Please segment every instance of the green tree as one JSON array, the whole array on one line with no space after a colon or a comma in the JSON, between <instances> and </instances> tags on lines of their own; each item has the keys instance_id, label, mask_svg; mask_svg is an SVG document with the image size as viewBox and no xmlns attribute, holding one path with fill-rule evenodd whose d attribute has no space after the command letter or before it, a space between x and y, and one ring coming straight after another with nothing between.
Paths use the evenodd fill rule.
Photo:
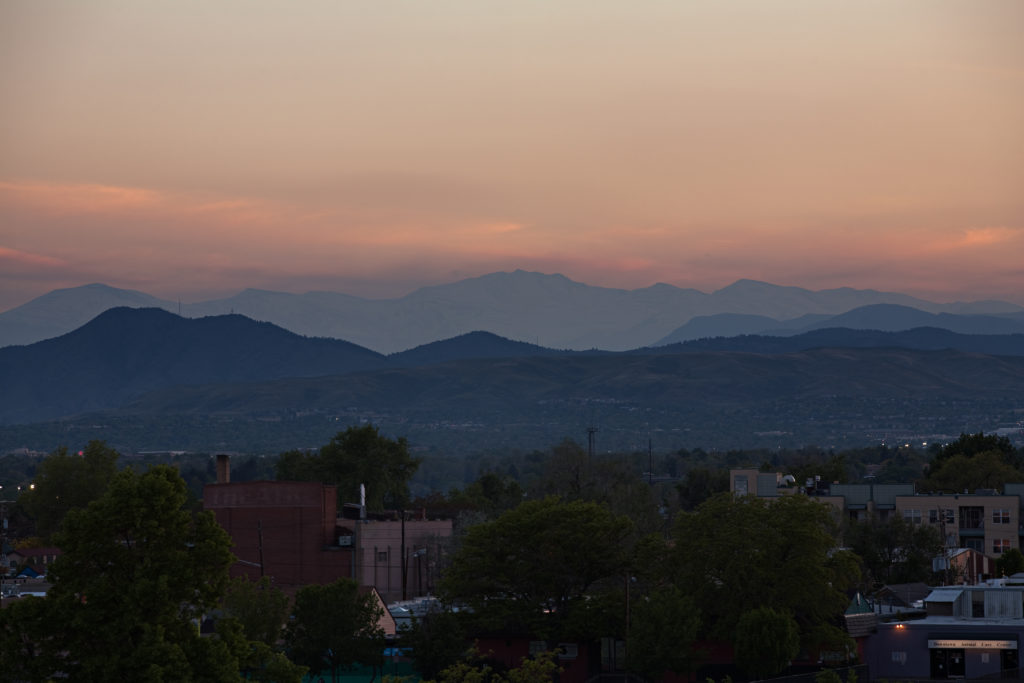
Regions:
<instances>
[{"instance_id":1,"label":"green tree","mask_svg":"<svg viewBox=\"0 0 1024 683\"><path fill-rule=\"evenodd\" d=\"M698 661L692 646L696 639L700 625L699 614L691 598L683 593L679 588L670 585L657 588L649 593L635 596L630 601L629 628L627 646L627 653L630 670L640 673L649 680L658 680L667 670L681 676L692 670Z\"/></svg>"},{"instance_id":2,"label":"green tree","mask_svg":"<svg viewBox=\"0 0 1024 683\"><path fill-rule=\"evenodd\" d=\"M995 451L1000 453L1006 461L1015 466L1020 465L1015 460L1017 453L1011 441L1006 437L979 432L975 434L962 433L957 440L938 448L930 464L933 466L940 465L947 459L956 455L962 455L968 458L972 458L978 454Z\"/></svg>"},{"instance_id":3,"label":"green tree","mask_svg":"<svg viewBox=\"0 0 1024 683\"><path fill-rule=\"evenodd\" d=\"M800 652L800 640L799 629L796 622L791 615L768 607L760 607L743 613L738 622L735 635L735 654L737 664L744 670L751 674L762 677L778 674L788 666L790 662Z\"/></svg>"},{"instance_id":4,"label":"green tree","mask_svg":"<svg viewBox=\"0 0 1024 683\"><path fill-rule=\"evenodd\" d=\"M944 540L939 530L931 525L913 524L897 515L884 520L873 517L862 521L850 522L844 535L847 546L861 558L869 581L876 584L926 582L932 579L932 559L942 553Z\"/></svg>"},{"instance_id":5,"label":"green tree","mask_svg":"<svg viewBox=\"0 0 1024 683\"><path fill-rule=\"evenodd\" d=\"M487 472L462 490L454 489L450 491L444 504L449 510L459 510L472 509L481 511L489 518L493 518L521 503L525 493L519 482L509 477L504 477L492 472Z\"/></svg>"},{"instance_id":6,"label":"green tree","mask_svg":"<svg viewBox=\"0 0 1024 683\"><path fill-rule=\"evenodd\" d=\"M60 671L72 680L208 680L225 681L238 679L238 662L223 639L199 637L197 622L221 603L231 561L230 539L209 513L194 514L186 509L187 490L175 469L158 465L140 476L130 469L117 473L104 494L86 508L69 511L56 540L63 553L54 564L50 574L53 585L45 599L47 623L55 632L56 655L51 662L53 674Z\"/></svg>"},{"instance_id":7,"label":"green tree","mask_svg":"<svg viewBox=\"0 0 1024 683\"><path fill-rule=\"evenodd\" d=\"M693 467L688 470L682 481L676 485L679 496L680 507L684 510L691 511L713 495L729 491L729 471L723 468Z\"/></svg>"},{"instance_id":8,"label":"green tree","mask_svg":"<svg viewBox=\"0 0 1024 683\"><path fill-rule=\"evenodd\" d=\"M843 683L842 679L834 669L825 669L815 674L815 683ZM856 675L852 669L849 675ZM848 683L856 683L855 680Z\"/></svg>"},{"instance_id":9,"label":"green tree","mask_svg":"<svg viewBox=\"0 0 1024 683\"><path fill-rule=\"evenodd\" d=\"M625 547L633 526L627 518L614 516L604 506L584 501L565 501L550 497L540 500L528 501L492 521L479 524L468 529L440 584L440 593L449 601L467 604L475 615L494 628L513 627L524 628L540 637L553 638L589 630L588 620L579 618L588 612L587 605L596 590L610 586L620 593L628 558Z\"/></svg>"},{"instance_id":10,"label":"green tree","mask_svg":"<svg viewBox=\"0 0 1024 683\"><path fill-rule=\"evenodd\" d=\"M551 449L544 462L544 473L540 485L540 492L544 495L553 495L569 500L578 500L586 497L591 489L591 464L585 450L577 442L567 438Z\"/></svg>"},{"instance_id":11,"label":"green tree","mask_svg":"<svg viewBox=\"0 0 1024 683\"><path fill-rule=\"evenodd\" d=\"M919 490L950 491L955 493L965 490L974 490L978 488L990 488L1001 489L1007 481L1020 481L1024 476L1024 462L1008 438L980 433L974 434L963 434L955 441L935 449L926 471L926 477L919 485Z\"/></svg>"},{"instance_id":12,"label":"green tree","mask_svg":"<svg viewBox=\"0 0 1024 683\"><path fill-rule=\"evenodd\" d=\"M232 657L238 661L239 671L246 680L270 683L302 683L303 678L308 671L307 667L293 663L275 647L259 640L251 640L247 638L241 621L234 617L223 617L216 622L216 634L227 645Z\"/></svg>"},{"instance_id":13,"label":"green tree","mask_svg":"<svg viewBox=\"0 0 1024 683\"><path fill-rule=\"evenodd\" d=\"M438 610L430 612L414 620L412 626L401 631L401 640L404 646L411 649L413 665L416 671L425 679L438 678L443 670L457 663L465 655L468 645L462 622L458 614L447 610Z\"/></svg>"},{"instance_id":14,"label":"green tree","mask_svg":"<svg viewBox=\"0 0 1024 683\"><path fill-rule=\"evenodd\" d=\"M339 504L358 500L360 485L365 485L369 509L400 508L409 503L409 482L421 462L410 455L407 441L404 437L394 440L382 436L376 427L368 424L360 427L353 426L337 434L315 454L292 451L281 454L276 467L277 480L316 481L337 485Z\"/></svg>"},{"instance_id":15,"label":"green tree","mask_svg":"<svg viewBox=\"0 0 1024 683\"><path fill-rule=\"evenodd\" d=\"M248 639L272 646L279 640L289 613L289 598L284 592L270 585L270 579L263 576L257 583L245 577L230 580L223 601L223 611L226 617L237 619Z\"/></svg>"},{"instance_id":16,"label":"green tree","mask_svg":"<svg viewBox=\"0 0 1024 683\"><path fill-rule=\"evenodd\" d=\"M94 440L87 445L81 455L68 453L66 447L62 447L45 458L40 464L32 483L32 488L21 495L18 500L28 515L34 519L38 536L51 540L70 510L84 507L104 493L117 471L116 464L119 454L101 441Z\"/></svg>"},{"instance_id":17,"label":"green tree","mask_svg":"<svg viewBox=\"0 0 1024 683\"><path fill-rule=\"evenodd\" d=\"M1024 473L1008 460L1006 455L997 449L970 455L958 453L943 459L930 467L926 479L918 485L920 490L949 492L972 491L983 488L1001 490L1007 482L1021 481L1024 477Z\"/></svg>"},{"instance_id":18,"label":"green tree","mask_svg":"<svg viewBox=\"0 0 1024 683\"><path fill-rule=\"evenodd\" d=\"M468 652L464 658L441 671L435 679L424 679L424 683L548 683L556 679L561 670L557 663L555 652L545 652L532 657L523 658L518 666L503 672L499 671L475 648Z\"/></svg>"},{"instance_id":19,"label":"green tree","mask_svg":"<svg viewBox=\"0 0 1024 683\"><path fill-rule=\"evenodd\" d=\"M1010 576L1020 572L1024 572L1024 556L1018 548L1012 548L1007 551L1003 552L1000 557L996 560L996 571L1001 576Z\"/></svg>"},{"instance_id":20,"label":"green tree","mask_svg":"<svg viewBox=\"0 0 1024 683\"><path fill-rule=\"evenodd\" d=\"M358 583L350 579L342 578L330 584L306 586L297 592L291 619L285 631L286 650L293 661L309 668L314 675L329 671L335 681L341 669L350 669L358 663L379 668L383 665L384 634L379 624L382 612L374 592L360 592Z\"/></svg>"},{"instance_id":21,"label":"green tree","mask_svg":"<svg viewBox=\"0 0 1024 683\"><path fill-rule=\"evenodd\" d=\"M804 486L807 480L820 476L822 484L828 484L834 482L844 483L848 480L847 469L848 465L845 456L841 454L832 454L827 460L820 458L803 458L797 463L790 464L786 467L785 472L794 476L797 486Z\"/></svg>"},{"instance_id":22,"label":"green tree","mask_svg":"<svg viewBox=\"0 0 1024 683\"><path fill-rule=\"evenodd\" d=\"M59 668L59 662L62 656L59 632L52 620L51 603L43 598L30 596L6 601L0 612L0 681L47 681Z\"/></svg>"},{"instance_id":23,"label":"green tree","mask_svg":"<svg viewBox=\"0 0 1024 683\"><path fill-rule=\"evenodd\" d=\"M793 614L805 645L844 644L849 640L836 625L848 605L846 591L855 580L846 557L836 553L838 531L831 507L802 495L783 496L770 501L752 496L736 497L730 494L722 494L708 500L694 512L680 514L674 528L675 547L672 578L680 588L694 596L707 632L714 638L731 639L741 616L753 605L760 605Z\"/></svg>"}]
</instances>

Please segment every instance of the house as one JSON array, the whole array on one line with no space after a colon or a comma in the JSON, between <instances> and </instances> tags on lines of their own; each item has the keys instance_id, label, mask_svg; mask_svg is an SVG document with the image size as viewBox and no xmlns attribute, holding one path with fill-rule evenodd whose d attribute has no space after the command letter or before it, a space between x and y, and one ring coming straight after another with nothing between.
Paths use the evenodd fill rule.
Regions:
<instances>
[{"instance_id":1,"label":"house","mask_svg":"<svg viewBox=\"0 0 1024 683\"><path fill-rule=\"evenodd\" d=\"M8 570L8 574L13 576L21 568L27 568L37 575L45 575L49 566L61 555L61 550L56 547L40 547L36 548L25 548L9 551L6 556L6 566Z\"/></svg>"},{"instance_id":2,"label":"house","mask_svg":"<svg viewBox=\"0 0 1024 683\"><path fill-rule=\"evenodd\" d=\"M398 631L396 621L382 598L381 594L372 586L361 585L358 590L359 595L373 595L372 599L376 604L380 614L377 624L387 638L394 638Z\"/></svg>"}]
</instances>

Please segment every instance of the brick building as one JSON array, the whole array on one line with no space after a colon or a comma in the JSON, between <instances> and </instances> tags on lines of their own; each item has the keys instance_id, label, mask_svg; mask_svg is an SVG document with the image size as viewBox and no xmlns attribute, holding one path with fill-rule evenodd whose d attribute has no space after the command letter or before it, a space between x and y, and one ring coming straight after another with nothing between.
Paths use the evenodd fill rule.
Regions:
<instances>
[{"instance_id":1,"label":"brick building","mask_svg":"<svg viewBox=\"0 0 1024 683\"><path fill-rule=\"evenodd\" d=\"M361 585L374 587L386 602L390 602L429 594L433 591L446 541L452 532L452 521L427 519L425 513L397 512L368 516L362 504L348 504L338 511L336 486L314 482L263 481L231 483L228 456L217 456L217 483L204 487L203 509L212 511L218 523L232 537L234 553L239 560L231 568L232 576L271 577L277 585L295 587L313 583L329 583L341 577L355 578Z\"/></svg>"},{"instance_id":2,"label":"brick building","mask_svg":"<svg viewBox=\"0 0 1024 683\"><path fill-rule=\"evenodd\" d=\"M231 568L232 575L256 578L266 574L279 586L297 586L328 583L342 577L353 577L354 549L338 541L351 537L352 531L340 524L337 516L336 487L315 482L258 481L254 482L209 484L204 489L203 507L214 513L216 520L231 536L233 543L232 549L238 560Z\"/></svg>"}]
</instances>

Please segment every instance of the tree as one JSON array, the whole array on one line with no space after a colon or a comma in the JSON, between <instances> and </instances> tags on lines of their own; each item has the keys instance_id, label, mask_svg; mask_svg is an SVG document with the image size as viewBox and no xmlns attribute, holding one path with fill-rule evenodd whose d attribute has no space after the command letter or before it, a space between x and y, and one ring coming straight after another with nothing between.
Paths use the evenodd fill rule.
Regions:
<instances>
[{"instance_id":1,"label":"tree","mask_svg":"<svg viewBox=\"0 0 1024 683\"><path fill-rule=\"evenodd\" d=\"M139 476L131 468L117 473L103 495L83 509L70 510L56 539L63 553L50 570L53 586L42 603L41 616L53 635L47 663L51 676L59 672L72 680L238 680L238 664L223 639L199 637L197 622L219 605L228 577L230 539L209 513L193 514L184 508L187 498L186 485L174 469L160 465Z\"/></svg>"},{"instance_id":2,"label":"tree","mask_svg":"<svg viewBox=\"0 0 1024 683\"><path fill-rule=\"evenodd\" d=\"M940 531L931 525L913 524L897 515L884 520L873 517L862 521L850 522L844 535L848 547L861 558L869 580L876 584L926 582L932 578L932 559L942 553L944 540Z\"/></svg>"},{"instance_id":3,"label":"tree","mask_svg":"<svg viewBox=\"0 0 1024 683\"><path fill-rule=\"evenodd\" d=\"M289 612L289 599L284 592L271 586L269 577L262 577L257 583L243 576L230 580L223 601L223 610L226 617L237 619L248 639L264 643L272 647L279 639Z\"/></svg>"},{"instance_id":4,"label":"tree","mask_svg":"<svg viewBox=\"0 0 1024 683\"><path fill-rule=\"evenodd\" d=\"M297 591L291 620L285 632L286 649L293 661L309 668L314 675L329 671L336 681L339 668L349 669L359 663L377 668L383 666L384 633L378 623L382 613L374 592L360 592L358 583L352 579L342 578L328 585L309 585Z\"/></svg>"},{"instance_id":5,"label":"tree","mask_svg":"<svg viewBox=\"0 0 1024 683\"><path fill-rule=\"evenodd\" d=\"M721 494L706 501L694 512L680 514L674 528L675 545L672 577L676 585L695 598L707 631L713 637L731 641L740 618L752 604L792 613L805 645L844 644L849 640L837 625L848 604L846 591L855 579L850 573L850 564L842 554L835 554L838 530L830 507L802 495L789 495L770 500Z\"/></svg>"},{"instance_id":6,"label":"tree","mask_svg":"<svg viewBox=\"0 0 1024 683\"><path fill-rule=\"evenodd\" d=\"M536 656L523 658L517 666L500 673L479 651L473 649L464 658L441 671L435 679L424 679L424 683L548 683L556 679L561 670L556 661L556 653L551 651L540 653Z\"/></svg>"},{"instance_id":7,"label":"tree","mask_svg":"<svg viewBox=\"0 0 1024 683\"><path fill-rule=\"evenodd\" d=\"M711 496L715 494L729 491L729 471L723 468L693 467L688 470L682 481L676 485L679 496L679 503L681 508L688 511L692 511Z\"/></svg>"},{"instance_id":8,"label":"tree","mask_svg":"<svg viewBox=\"0 0 1024 683\"><path fill-rule=\"evenodd\" d=\"M216 622L216 635L226 643L232 656L238 661L239 671L246 680L259 681L267 683L302 683L303 678L308 671L307 667L295 664L273 646L259 640L248 640L241 621L234 617L223 617Z\"/></svg>"},{"instance_id":9,"label":"tree","mask_svg":"<svg viewBox=\"0 0 1024 683\"><path fill-rule=\"evenodd\" d=\"M1005 454L998 450L991 450L969 456L962 453L958 453L945 458L929 468L927 478L919 485L919 489L933 491L944 491L956 493L962 491L974 491L980 488L995 489L1002 489L1006 482L1012 482L1024 479L1024 472L1006 460Z\"/></svg>"},{"instance_id":10,"label":"tree","mask_svg":"<svg viewBox=\"0 0 1024 683\"><path fill-rule=\"evenodd\" d=\"M614 516L604 506L584 501L565 501L551 497L527 502L493 520L470 527L440 583L440 593L446 600L468 605L475 616L495 628L520 627L544 638L564 637L589 630L586 616L593 592L605 582L619 592L627 566L626 542L633 527L627 518Z\"/></svg>"},{"instance_id":11,"label":"tree","mask_svg":"<svg viewBox=\"0 0 1024 683\"><path fill-rule=\"evenodd\" d=\"M984 488L1001 489L1007 481L1018 481L1024 478L1024 463L1008 438L980 433L974 434L961 434L958 440L937 449L927 469L926 478L919 486L920 490L942 490L954 492Z\"/></svg>"},{"instance_id":12,"label":"tree","mask_svg":"<svg viewBox=\"0 0 1024 683\"><path fill-rule=\"evenodd\" d=\"M962 433L957 440L939 448L932 459L931 466L941 465L943 461L956 455L962 455L968 458L972 458L979 454L994 451L999 452L1007 462L1015 466L1020 464L1012 461L1016 455L1016 450L1010 440L1006 436L986 435L981 431L976 434L970 434Z\"/></svg>"},{"instance_id":13,"label":"tree","mask_svg":"<svg viewBox=\"0 0 1024 683\"><path fill-rule=\"evenodd\" d=\"M662 586L645 595L639 595L630 601L629 628L627 646L627 654L630 670L638 672L649 680L658 680L667 670L681 676L693 669L696 663L696 657L691 646L696 639L700 624L699 614L692 600L675 586Z\"/></svg>"},{"instance_id":14,"label":"tree","mask_svg":"<svg viewBox=\"0 0 1024 683\"><path fill-rule=\"evenodd\" d=\"M1010 576L1020 572L1024 572L1024 556L1018 548L1012 548L1002 553L996 561L996 571L1001 576Z\"/></svg>"},{"instance_id":15,"label":"tree","mask_svg":"<svg viewBox=\"0 0 1024 683\"><path fill-rule=\"evenodd\" d=\"M7 600L0 612L0 681L45 681L52 677L59 668L61 648L57 632L52 623L50 604L47 600L37 597L23 597L16 600Z\"/></svg>"},{"instance_id":16,"label":"tree","mask_svg":"<svg viewBox=\"0 0 1024 683\"><path fill-rule=\"evenodd\" d=\"M800 636L797 624L791 615L768 607L760 607L743 613L738 622L735 637L735 653L737 664L748 673L761 677L774 675L780 673L800 651Z\"/></svg>"},{"instance_id":17,"label":"tree","mask_svg":"<svg viewBox=\"0 0 1024 683\"><path fill-rule=\"evenodd\" d=\"M808 479L814 479L819 476L822 482L826 483L838 482L842 483L847 481L847 464L845 456L841 454L832 454L826 461L820 456L814 457L803 454L799 462L788 465L785 471L794 476L797 485L803 486Z\"/></svg>"},{"instance_id":18,"label":"tree","mask_svg":"<svg viewBox=\"0 0 1024 683\"><path fill-rule=\"evenodd\" d=\"M276 469L278 480L317 481L337 485L339 504L357 500L360 485L366 486L367 506L372 509L403 508L410 499L408 484L421 461L410 456L407 440L403 437L395 440L382 436L376 427L368 424L360 427L353 426L337 434L314 455L296 451L284 452L279 458Z\"/></svg>"},{"instance_id":19,"label":"tree","mask_svg":"<svg viewBox=\"0 0 1024 683\"><path fill-rule=\"evenodd\" d=\"M81 454L70 454L64 446L45 458L40 464L32 483L32 488L21 495L19 501L29 516L34 519L38 536L49 539L56 533L68 512L73 509L85 507L88 503L102 495L118 470L116 464L119 454L101 441L94 440L89 443Z\"/></svg>"},{"instance_id":20,"label":"tree","mask_svg":"<svg viewBox=\"0 0 1024 683\"><path fill-rule=\"evenodd\" d=\"M552 448L544 463L544 473L540 486L542 494L558 496L568 500L577 500L585 497L590 488L590 465L587 454L581 446L571 439L567 438Z\"/></svg>"},{"instance_id":21,"label":"tree","mask_svg":"<svg viewBox=\"0 0 1024 683\"><path fill-rule=\"evenodd\" d=\"M434 610L414 620L412 626L401 631L401 639L404 646L410 648L414 667L423 679L434 679L441 675L443 670L455 664L465 655L468 644L459 614L446 610Z\"/></svg>"}]
</instances>

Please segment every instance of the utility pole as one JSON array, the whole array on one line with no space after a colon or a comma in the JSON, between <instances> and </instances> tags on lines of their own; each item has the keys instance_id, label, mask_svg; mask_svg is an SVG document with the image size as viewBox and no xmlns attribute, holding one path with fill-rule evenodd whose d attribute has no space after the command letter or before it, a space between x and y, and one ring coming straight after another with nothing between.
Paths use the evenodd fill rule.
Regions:
<instances>
[{"instance_id":1,"label":"utility pole","mask_svg":"<svg viewBox=\"0 0 1024 683\"><path fill-rule=\"evenodd\" d=\"M649 467L648 471L649 477L649 485L653 485L653 460L652 441L649 435L648 444Z\"/></svg>"},{"instance_id":2,"label":"utility pole","mask_svg":"<svg viewBox=\"0 0 1024 683\"><path fill-rule=\"evenodd\" d=\"M407 600L407 584L408 564L406 544L405 513L405 509L401 509L401 541L400 556L402 584L402 601Z\"/></svg>"},{"instance_id":3,"label":"utility pole","mask_svg":"<svg viewBox=\"0 0 1024 683\"><path fill-rule=\"evenodd\" d=\"M6 553L4 552L4 548L6 541L6 531L8 523L6 515L8 501L4 500L0 500L0 602L4 597L4 582L6 574L8 570Z\"/></svg>"},{"instance_id":4,"label":"utility pole","mask_svg":"<svg viewBox=\"0 0 1024 683\"><path fill-rule=\"evenodd\" d=\"M260 573L260 577L263 578L265 574L263 550L263 542L262 521L258 520L257 526L258 536L258 554Z\"/></svg>"},{"instance_id":5,"label":"utility pole","mask_svg":"<svg viewBox=\"0 0 1024 683\"><path fill-rule=\"evenodd\" d=\"M598 428L592 426L587 428L588 440L588 466L591 466L593 461L595 449L595 435L598 430Z\"/></svg>"}]
</instances>

